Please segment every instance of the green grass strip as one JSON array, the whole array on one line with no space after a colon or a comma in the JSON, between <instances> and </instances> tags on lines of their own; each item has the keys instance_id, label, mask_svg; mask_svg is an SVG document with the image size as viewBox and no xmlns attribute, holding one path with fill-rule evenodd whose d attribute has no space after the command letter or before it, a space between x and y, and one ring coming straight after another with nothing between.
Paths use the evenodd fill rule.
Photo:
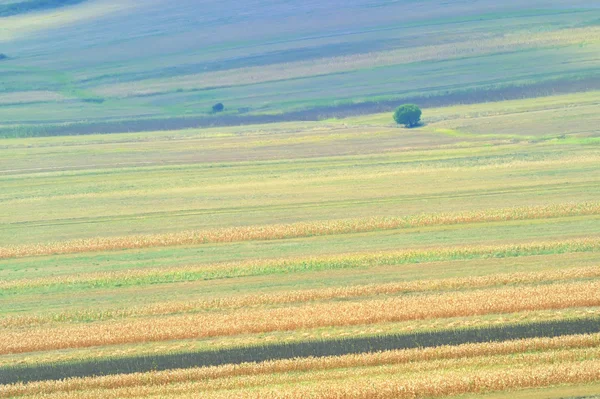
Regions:
<instances>
[{"instance_id":1,"label":"green grass strip","mask_svg":"<svg viewBox=\"0 0 600 399\"><path fill-rule=\"evenodd\" d=\"M281 259L193 266L169 269L134 270L76 275L57 277L8 281L0 282L0 297L26 292L38 291L67 290L73 291L95 288L112 288L221 279L334 270L366 268L444 261L477 259L508 258L528 256L600 251L600 237L564 241L473 247L447 247L427 249L416 249L384 253L361 253L319 257L304 259Z\"/></svg>"}]
</instances>

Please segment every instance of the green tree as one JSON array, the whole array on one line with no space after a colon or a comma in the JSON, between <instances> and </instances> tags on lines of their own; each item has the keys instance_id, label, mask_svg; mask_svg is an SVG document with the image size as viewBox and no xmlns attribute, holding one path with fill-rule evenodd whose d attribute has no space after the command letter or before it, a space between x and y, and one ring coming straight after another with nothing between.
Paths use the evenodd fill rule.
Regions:
<instances>
[{"instance_id":1,"label":"green tree","mask_svg":"<svg viewBox=\"0 0 600 399\"><path fill-rule=\"evenodd\" d=\"M419 125L422 112L418 106L414 104L404 104L397 108L393 116L397 124L401 124L408 128L411 128Z\"/></svg>"}]
</instances>

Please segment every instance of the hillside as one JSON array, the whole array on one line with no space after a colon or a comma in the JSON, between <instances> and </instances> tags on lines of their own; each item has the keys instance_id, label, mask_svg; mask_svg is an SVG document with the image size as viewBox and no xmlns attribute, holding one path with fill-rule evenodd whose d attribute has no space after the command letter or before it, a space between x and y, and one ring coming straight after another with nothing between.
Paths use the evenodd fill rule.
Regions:
<instances>
[{"instance_id":1,"label":"hillside","mask_svg":"<svg viewBox=\"0 0 600 399\"><path fill-rule=\"evenodd\" d=\"M377 1L367 0L318 2L222 1L217 3L181 0L172 8L166 0L132 1L94 0L61 9L2 18L0 29L0 51L11 58L0 63L0 134L15 135L135 131L217 124L235 124L323 118L389 110L402 98L433 106L527 97L600 88L598 73L600 62L600 4L590 0L565 1L553 0L523 2L511 1ZM210 114L212 104L223 101L227 110L217 117ZM51 126L66 123L79 123L71 129Z\"/></svg>"}]
</instances>

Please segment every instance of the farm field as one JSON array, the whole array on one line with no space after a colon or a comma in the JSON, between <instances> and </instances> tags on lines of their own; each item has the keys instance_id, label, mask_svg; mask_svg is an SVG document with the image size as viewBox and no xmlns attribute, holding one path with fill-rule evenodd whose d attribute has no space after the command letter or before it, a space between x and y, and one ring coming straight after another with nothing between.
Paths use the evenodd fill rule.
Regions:
<instances>
[{"instance_id":1,"label":"farm field","mask_svg":"<svg viewBox=\"0 0 600 399\"><path fill-rule=\"evenodd\" d=\"M404 398L597 399L600 393L600 3L590 0L341 1L69 0L0 0L0 398L228 398L400 399ZM422 123L410 130L395 123L391 111L406 101L423 108Z\"/></svg>"},{"instance_id":2,"label":"farm field","mask_svg":"<svg viewBox=\"0 0 600 399\"><path fill-rule=\"evenodd\" d=\"M395 398L430 397L549 398L592 397L600 393L600 196L598 91L535 98L425 109L423 127L408 130L394 126L388 113L318 121L118 134L6 139L0 142L0 200L5 211L0 216L0 398L174 397L241 398ZM36 168L27 159L36 154Z\"/></svg>"}]
</instances>

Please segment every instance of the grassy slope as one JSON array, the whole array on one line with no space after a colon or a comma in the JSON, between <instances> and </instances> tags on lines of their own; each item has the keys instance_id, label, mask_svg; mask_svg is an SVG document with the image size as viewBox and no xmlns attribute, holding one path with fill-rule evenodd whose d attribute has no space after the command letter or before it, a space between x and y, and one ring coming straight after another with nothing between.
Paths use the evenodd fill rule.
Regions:
<instances>
[{"instance_id":1,"label":"grassy slope","mask_svg":"<svg viewBox=\"0 0 600 399\"><path fill-rule=\"evenodd\" d=\"M38 15L13 17L0 35L1 50L12 58L0 64L4 79L0 91L0 121L4 124L38 124L116 119L133 121L146 118L206 117L212 103L223 100L232 116L245 109L242 113L273 113L362 101L394 99L419 95L445 95L481 87L523 85L550 80L570 80L598 75L597 19L600 14L595 2L581 0L566 7L558 1L528 3L506 2L499 8L491 1L478 2L466 11L461 4L440 5L432 0L420 6L432 10L425 19L411 3L395 2L375 7L366 2L315 4L306 1L296 9L286 5L273 6L263 2L249 6L236 3L218 8L190 1L179 2L177 8L165 7L165 0L136 4L98 0L70 8L59 16L64 26L59 30L47 25L58 18L41 19ZM22 126L3 129L4 134L41 134L43 129ZM364 16L358 26L354 17L357 12ZM310 23L298 16L310 13ZM232 16L220 15L228 9ZM335 20L327 17L336 12ZM114 127L98 127L113 131Z\"/></svg>"}]
</instances>

